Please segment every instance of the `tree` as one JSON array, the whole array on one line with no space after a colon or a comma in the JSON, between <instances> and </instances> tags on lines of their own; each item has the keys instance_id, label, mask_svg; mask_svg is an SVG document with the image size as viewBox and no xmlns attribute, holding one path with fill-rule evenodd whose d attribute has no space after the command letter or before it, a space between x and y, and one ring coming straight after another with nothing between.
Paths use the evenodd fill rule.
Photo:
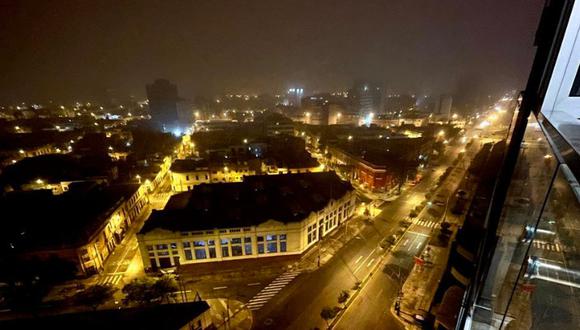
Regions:
<instances>
[{"instance_id":1,"label":"tree","mask_svg":"<svg viewBox=\"0 0 580 330\"><path fill-rule=\"evenodd\" d=\"M350 296L350 295L346 290L342 290L339 294L337 299L339 304L341 304L345 305L348 300Z\"/></svg>"},{"instance_id":2,"label":"tree","mask_svg":"<svg viewBox=\"0 0 580 330\"><path fill-rule=\"evenodd\" d=\"M171 298L178 289L176 281L172 277L164 276L157 279L146 277L134 279L121 290L125 294L124 303L129 304L133 303L135 304L142 305L157 302L169 302Z\"/></svg>"},{"instance_id":3,"label":"tree","mask_svg":"<svg viewBox=\"0 0 580 330\"><path fill-rule=\"evenodd\" d=\"M336 317L337 313L338 312L336 308L328 307L324 307L321 311L320 315L326 322L328 328L329 326L329 321L334 318Z\"/></svg>"},{"instance_id":4,"label":"tree","mask_svg":"<svg viewBox=\"0 0 580 330\"><path fill-rule=\"evenodd\" d=\"M76 303L85 306L87 306L95 310L101 305L105 303L109 300L113 298L113 295L116 290L109 285L101 285L97 284L89 287L86 289L76 294L73 298Z\"/></svg>"},{"instance_id":5,"label":"tree","mask_svg":"<svg viewBox=\"0 0 580 330\"><path fill-rule=\"evenodd\" d=\"M156 281L153 286L153 290L156 296L160 297L162 301L169 302L170 298L173 298L176 291L178 291L178 286L176 281L173 277L167 276L163 276Z\"/></svg>"},{"instance_id":6,"label":"tree","mask_svg":"<svg viewBox=\"0 0 580 330\"><path fill-rule=\"evenodd\" d=\"M448 222L442 222L440 226L441 226L441 232L446 235L452 234L451 233L450 229L451 224Z\"/></svg>"},{"instance_id":7,"label":"tree","mask_svg":"<svg viewBox=\"0 0 580 330\"><path fill-rule=\"evenodd\" d=\"M124 304L129 304L133 303L135 304L142 305L150 303L155 298L152 290L155 280L151 278L147 277L137 278L133 280L129 283L123 287L122 292L126 295L124 299Z\"/></svg>"}]
</instances>

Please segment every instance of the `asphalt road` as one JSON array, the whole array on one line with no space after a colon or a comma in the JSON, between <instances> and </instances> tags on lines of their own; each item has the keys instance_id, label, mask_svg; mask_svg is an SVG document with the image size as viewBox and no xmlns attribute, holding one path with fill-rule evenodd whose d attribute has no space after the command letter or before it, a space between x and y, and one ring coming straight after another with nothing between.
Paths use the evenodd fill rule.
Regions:
<instances>
[{"instance_id":1,"label":"asphalt road","mask_svg":"<svg viewBox=\"0 0 580 330\"><path fill-rule=\"evenodd\" d=\"M320 312L324 306L338 306L337 297L341 290L349 290L359 281L365 278L377 264L381 262L385 253L379 246L379 242L384 238L396 233L400 229L399 222L408 216L409 212L417 203L408 201L421 201L432 186L442 170L434 171L428 171L423 181L417 185L404 191L398 200L385 205L382 212L376 217L372 223L367 225L356 238L347 243L329 262L316 271L299 276L261 309L255 312L254 329L300 329L325 328L325 322L320 316ZM422 249L422 228L414 239L410 233L408 241L401 245L404 252L393 263L399 263L409 270L412 265L412 257L407 256L415 254ZM393 294L397 293L399 284L396 283L390 287L370 291L384 294L385 301L391 299ZM369 287L365 287L364 291L379 285L381 280ZM363 317L358 314L356 318L364 322ZM383 311L390 305L384 302ZM381 309L379 302L376 308ZM365 328L365 324L361 324L361 328ZM377 318L376 315L368 319Z\"/></svg>"},{"instance_id":2,"label":"asphalt road","mask_svg":"<svg viewBox=\"0 0 580 330\"><path fill-rule=\"evenodd\" d=\"M442 221L442 216L436 217L429 215L428 206L419 214L418 219L431 219L425 227L425 222L415 222L402 237L392 251L387 255L377 271L370 278L368 282L343 315L339 319L335 326L336 329L404 329L403 324L392 314L390 309L394 302L402 285L413 267L413 257L419 255L427 244L432 233L439 228L438 224ZM446 191L448 195L453 193L464 177L465 169L456 166L437 192ZM470 157L476 152L472 150L467 152L466 157ZM387 209L379 216L388 216Z\"/></svg>"}]
</instances>

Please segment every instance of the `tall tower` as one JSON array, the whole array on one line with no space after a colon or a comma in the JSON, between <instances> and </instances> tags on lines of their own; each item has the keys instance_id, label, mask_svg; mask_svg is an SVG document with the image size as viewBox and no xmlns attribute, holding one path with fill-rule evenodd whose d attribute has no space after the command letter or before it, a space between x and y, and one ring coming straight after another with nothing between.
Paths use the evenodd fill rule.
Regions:
<instances>
[{"instance_id":1,"label":"tall tower","mask_svg":"<svg viewBox=\"0 0 580 330\"><path fill-rule=\"evenodd\" d=\"M181 133L181 128L179 124L178 117L177 105L179 101L177 86L164 79L156 79L153 83L146 86L147 95L149 103L149 109L153 122L161 129L166 132Z\"/></svg>"}]
</instances>

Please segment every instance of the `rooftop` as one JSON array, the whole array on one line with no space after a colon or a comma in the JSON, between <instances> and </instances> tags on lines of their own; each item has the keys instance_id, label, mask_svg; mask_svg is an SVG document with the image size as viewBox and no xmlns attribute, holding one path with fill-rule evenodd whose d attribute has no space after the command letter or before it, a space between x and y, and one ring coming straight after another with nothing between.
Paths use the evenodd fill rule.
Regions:
<instances>
[{"instance_id":1,"label":"rooftop","mask_svg":"<svg viewBox=\"0 0 580 330\"><path fill-rule=\"evenodd\" d=\"M170 170L177 173L182 173L194 171L200 168L209 168L209 162L204 159L176 159L172 164Z\"/></svg>"},{"instance_id":2,"label":"rooftop","mask_svg":"<svg viewBox=\"0 0 580 330\"><path fill-rule=\"evenodd\" d=\"M0 328L8 330L13 329L37 329L41 328L54 329L73 329L96 330L109 329L107 330L124 329L140 329L144 330L151 329L160 329L175 330L184 328L191 321L208 310L210 306L204 301L197 301L188 303L155 305L145 307L133 308L98 310L93 312L71 313L36 317L32 318L11 320L0 322Z\"/></svg>"},{"instance_id":3,"label":"rooftop","mask_svg":"<svg viewBox=\"0 0 580 330\"><path fill-rule=\"evenodd\" d=\"M3 211L2 222L2 230L0 234L0 250L11 248L20 251L26 251L45 248L62 248L78 246L89 239L104 223L118 205L132 196L139 188L139 184L100 185L93 183L83 183L81 184L71 184L68 192L55 196L48 190L9 193L0 199L0 207Z\"/></svg>"},{"instance_id":4,"label":"rooftop","mask_svg":"<svg viewBox=\"0 0 580 330\"><path fill-rule=\"evenodd\" d=\"M373 140L365 139L355 139L348 141L342 141L332 144L333 147L341 150L355 157L375 166L394 166L398 163L403 160L410 162L416 162L418 166L418 155L425 144L429 142L429 139L423 138L410 138L392 139L382 138Z\"/></svg>"},{"instance_id":5,"label":"rooftop","mask_svg":"<svg viewBox=\"0 0 580 330\"><path fill-rule=\"evenodd\" d=\"M287 223L301 221L311 213L323 209L330 201L339 199L354 188L349 183L343 181L333 172L290 174L282 175L267 175L244 177L244 181L236 183L206 184L195 186L192 191L179 194L172 197L168 204L173 206L162 211L154 211L140 233L144 234L157 228L173 231L187 231L254 226L271 219Z\"/></svg>"}]
</instances>

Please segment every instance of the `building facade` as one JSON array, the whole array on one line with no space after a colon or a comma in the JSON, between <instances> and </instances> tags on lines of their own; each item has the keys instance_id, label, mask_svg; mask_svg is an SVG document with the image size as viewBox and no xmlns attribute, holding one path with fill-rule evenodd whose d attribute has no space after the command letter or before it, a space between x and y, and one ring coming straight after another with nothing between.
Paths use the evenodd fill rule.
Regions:
<instances>
[{"instance_id":1,"label":"building facade","mask_svg":"<svg viewBox=\"0 0 580 330\"><path fill-rule=\"evenodd\" d=\"M141 255L146 268L164 268L185 264L301 254L345 223L354 213L356 206L356 196L350 185L341 181L333 172L271 176L245 177L244 182L227 185L211 185L213 189L225 189L238 197L223 197L219 191L202 192L208 185L197 186L188 198L199 200L210 200L218 195L221 197L219 207L227 209L225 214L240 214L240 218L231 219L225 223L207 222L207 225L196 225L196 221L202 222L206 219L199 219L200 214L194 212L182 214L174 209L153 217L153 221L138 236ZM264 196L253 191L254 186L264 187L270 193L271 205L258 211L259 215L245 208L255 209L260 208L258 195ZM169 223L180 217L182 225L170 227ZM332 187L330 193L318 185L325 182ZM238 199L255 204L237 206ZM210 204L207 211L210 214L223 212L212 209ZM286 207L293 208L300 211L292 211ZM273 210L287 210L282 213ZM246 195L247 200L243 199L242 194ZM176 199L183 198L177 194ZM314 199L308 201L304 197Z\"/></svg>"},{"instance_id":2,"label":"building facade","mask_svg":"<svg viewBox=\"0 0 580 330\"><path fill-rule=\"evenodd\" d=\"M146 86L147 97L149 105L149 109L152 121L156 123L163 131L172 132L180 128L178 114L178 104L179 100L177 86L165 79L156 79L153 83Z\"/></svg>"}]
</instances>

